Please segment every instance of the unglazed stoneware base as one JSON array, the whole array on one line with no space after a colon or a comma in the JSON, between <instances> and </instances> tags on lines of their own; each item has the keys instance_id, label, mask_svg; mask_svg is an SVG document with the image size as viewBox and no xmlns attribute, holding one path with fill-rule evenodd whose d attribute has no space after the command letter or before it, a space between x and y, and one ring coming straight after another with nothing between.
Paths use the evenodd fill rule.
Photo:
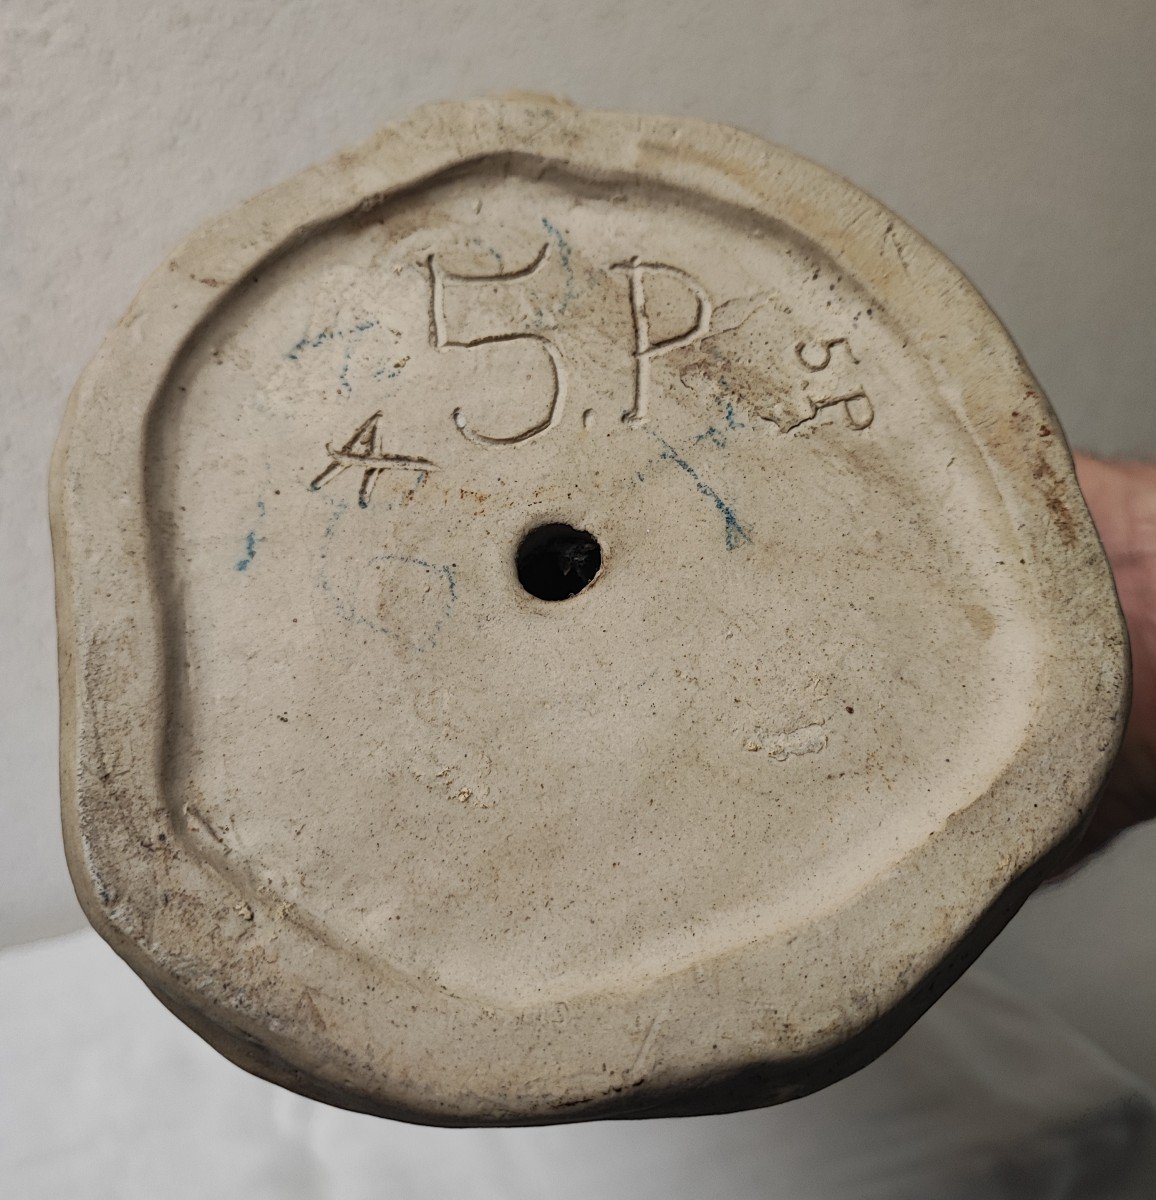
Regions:
<instances>
[{"instance_id":1,"label":"unglazed stoneware base","mask_svg":"<svg viewBox=\"0 0 1156 1200\"><path fill-rule=\"evenodd\" d=\"M699 122L584 111L541 97L435 106L245 205L193 237L156 272L75 390L54 466L53 513L60 609L64 826L76 889L94 925L179 1016L245 1068L333 1104L434 1124L523 1123L723 1110L784 1100L836 1080L886 1048L979 952L1083 823L1118 744L1127 700L1126 641L1110 578L1054 415L997 320L956 269L894 215L840 178L752 136ZM596 542L556 560L568 599L544 600L522 586L518 547L547 525L570 525Z\"/></svg>"}]
</instances>

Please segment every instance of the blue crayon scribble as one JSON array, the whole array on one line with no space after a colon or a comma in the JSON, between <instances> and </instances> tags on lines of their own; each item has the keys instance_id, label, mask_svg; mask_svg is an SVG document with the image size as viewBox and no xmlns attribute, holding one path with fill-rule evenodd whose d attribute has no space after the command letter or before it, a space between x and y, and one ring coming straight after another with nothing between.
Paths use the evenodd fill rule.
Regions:
<instances>
[{"instance_id":1,"label":"blue crayon scribble","mask_svg":"<svg viewBox=\"0 0 1156 1200\"><path fill-rule=\"evenodd\" d=\"M675 451L673 447L656 433L651 434L663 448L660 457L675 464L692 478L698 491L711 500L724 519L725 524L726 546L728 551L736 549L740 544L751 544L751 536L740 523L732 507L712 488L702 480L695 469Z\"/></svg>"}]
</instances>

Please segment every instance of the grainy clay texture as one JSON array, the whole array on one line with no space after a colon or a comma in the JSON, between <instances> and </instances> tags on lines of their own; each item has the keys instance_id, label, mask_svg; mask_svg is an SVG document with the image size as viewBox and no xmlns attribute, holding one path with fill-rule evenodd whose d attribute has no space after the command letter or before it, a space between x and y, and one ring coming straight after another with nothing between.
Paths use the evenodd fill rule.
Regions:
<instances>
[{"instance_id":1,"label":"grainy clay texture","mask_svg":"<svg viewBox=\"0 0 1156 1200\"><path fill-rule=\"evenodd\" d=\"M434 1124L520 1123L715 1111L780 1101L830 1083L884 1050L976 956L1081 827L1118 743L1127 695L1127 645L1110 578L1052 412L997 320L957 270L894 215L841 179L758 138L699 122L587 112L538 96L429 107L360 148L268 192L194 236L155 273L76 389L54 463L53 510L60 620L64 817L73 880L92 922L173 1010L249 1070L331 1103ZM523 588L515 559L526 534L562 523L596 540L559 563L568 599L544 600Z\"/></svg>"}]
</instances>

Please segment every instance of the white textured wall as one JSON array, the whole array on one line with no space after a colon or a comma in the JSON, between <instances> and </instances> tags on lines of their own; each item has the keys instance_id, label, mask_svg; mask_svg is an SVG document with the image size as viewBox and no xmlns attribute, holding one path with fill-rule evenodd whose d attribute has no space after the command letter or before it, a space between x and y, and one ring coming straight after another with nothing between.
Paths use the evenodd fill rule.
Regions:
<instances>
[{"instance_id":1,"label":"white textured wall","mask_svg":"<svg viewBox=\"0 0 1156 1200\"><path fill-rule=\"evenodd\" d=\"M47 461L68 390L148 271L196 224L426 101L517 87L563 94L588 105L699 115L745 126L830 166L879 196L945 249L983 290L1016 337L1078 446L1156 456L1153 344L1156 320L1156 8L1155 0L873 0L867 4L826 0L567 0L0 0L0 945L63 930L82 921L66 879L57 826L55 659L50 557L45 506ZM1072 881L1035 900L988 954L988 964L1055 1004L1122 1059L1156 1079L1156 937L1156 832L1144 830Z\"/></svg>"}]
</instances>

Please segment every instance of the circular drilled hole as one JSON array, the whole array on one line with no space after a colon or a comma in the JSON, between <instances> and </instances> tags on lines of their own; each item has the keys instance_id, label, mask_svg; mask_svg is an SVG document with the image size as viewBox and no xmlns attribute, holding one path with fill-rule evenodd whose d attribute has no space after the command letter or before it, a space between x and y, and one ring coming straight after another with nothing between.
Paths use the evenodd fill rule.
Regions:
<instances>
[{"instance_id":1,"label":"circular drilled hole","mask_svg":"<svg viewBox=\"0 0 1156 1200\"><path fill-rule=\"evenodd\" d=\"M546 601L561 601L576 595L589 585L598 573L602 562L602 552L598 540L589 533L561 523L552 523L532 529L523 538L516 555L517 574L522 587L533 596Z\"/></svg>"}]
</instances>

